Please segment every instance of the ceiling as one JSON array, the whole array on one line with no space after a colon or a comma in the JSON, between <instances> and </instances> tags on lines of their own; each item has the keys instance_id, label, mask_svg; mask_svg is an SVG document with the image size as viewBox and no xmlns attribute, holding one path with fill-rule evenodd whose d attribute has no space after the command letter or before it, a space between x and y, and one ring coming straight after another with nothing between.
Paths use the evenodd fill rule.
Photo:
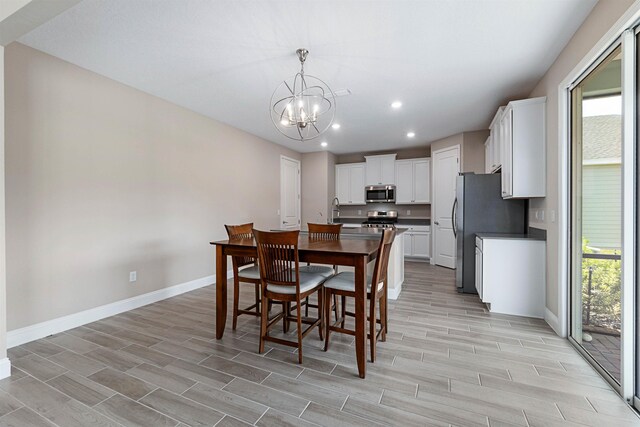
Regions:
<instances>
[{"instance_id":1,"label":"ceiling","mask_svg":"<svg viewBox=\"0 0 640 427\"><path fill-rule=\"evenodd\" d=\"M385 1L341 0L337 1L281 0L85 0L20 38L20 42L110 78L300 152L320 151L320 141L327 141L329 151L339 154L419 146L459 132L486 128L497 107L508 100L527 96L589 13L598 0L391 0ZM336 122L342 124L339 130L330 129L316 140L301 142L288 140L274 129L269 113L270 94L283 79L293 76L300 67L294 51L301 46L310 50L304 70L326 81L333 90L349 89L353 95L337 98ZM389 105L399 99L404 105L396 111ZM415 139L405 137L408 131L416 132Z\"/></svg>"}]
</instances>

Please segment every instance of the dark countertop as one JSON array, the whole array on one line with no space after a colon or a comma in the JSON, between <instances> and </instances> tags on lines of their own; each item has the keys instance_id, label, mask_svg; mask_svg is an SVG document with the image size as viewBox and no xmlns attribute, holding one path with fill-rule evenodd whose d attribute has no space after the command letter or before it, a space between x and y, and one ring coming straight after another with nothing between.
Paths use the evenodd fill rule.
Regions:
<instances>
[{"instance_id":1,"label":"dark countertop","mask_svg":"<svg viewBox=\"0 0 640 427\"><path fill-rule=\"evenodd\" d=\"M528 234L519 234L497 233L477 233L476 236L482 239L498 239L521 240L529 240L544 241L546 240L543 236Z\"/></svg>"},{"instance_id":2,"label":"dark countertop","mask_svg":"<svg viewBox=\"0 0 640 427\"><path fill-rule=\"evenodd\" d=\"M408 218L399 218L397 222L398 225L403 225L407 226L414 225L418 226L423 225L430 225L430 218ZM348 224L357 223L362 223L368 219L365 217L340 217L338 218L334 218L334 223L350 223Z\"/></svg>"}]
</instances>

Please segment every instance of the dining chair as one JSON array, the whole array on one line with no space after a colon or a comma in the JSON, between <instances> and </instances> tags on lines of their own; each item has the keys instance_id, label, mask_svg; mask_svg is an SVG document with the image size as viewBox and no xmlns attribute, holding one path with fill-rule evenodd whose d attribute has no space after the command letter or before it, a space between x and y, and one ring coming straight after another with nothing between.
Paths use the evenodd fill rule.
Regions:
<instances>
[{"instance_id":1,"label":"dining chair","mask_svg":"<svg viewBox=\"0 0 640 427\"><path fill-rule=\"evenodd\" d=\"M253 229L253 233L256 241L260 271L262 295L261 302L261 319L259 349L259 354L264 352L265 340L297 348L299 363L303 362L302 339L317 325L321 341L323 337L322 284L327 278L319 274L300 271L299 264L298 246L299 230L274 232L261 231ZM290 321L296 321L297 327L297 342L287 340L269 335L269 331L281 318L286 324ZM301 311L301 301L316 292L318 293L319 309L317 318L303 317ZM269 319L268 305L270 301L278 301L283 302L283 311ZM289 307L292 302L296 303L296 316L291 316ZM303 332L301 324L309 325Z\"/></svg>"},{"instance_id":2,"label":"dining chair","mask_svg":"<svg viewBox=\"0 0 640 427\"><path fill-rule=\"evenodd\" d=\"M369 302L369 311L368 316L369 326L368 337L370 341L371 362L375 362L375 348L378 339L385 342L387 330L387 272L391 248L397 232L393 229L383 229L380 241L378 255L376 259L372 276L367 276L367 298ZM332 295L339 295L343 297L356 297L355 290L355 274L351 272L342 272L325 281L324 286L325 301L329 301ZM330 331L333 331L352 335L356 332L345 328L345 316L354 316L354 313L347 312L343 301L341 317L332 325L329 320L330 313L325 307L325 319L327 319L325 326L325 343L324 350L328 351ZM376 305L379 305L380 319L376 315ZM376 327L380 323L380 330Z\"/></svg>"},{"instance_id":3,"label":"dining chair","mask_svg":"<svg viewBox=\"0 0 640 427\"><path fill-rule=\"evenodd\" d=\"M340 239L342 224L324 224L308 223L308 235L310 240L327 240L331 241ZM327 278L332 276L337 273L337 266L310 265L308 262L307 266L300 267L301 272L315 273L320 274ZM309 316L309 307L314 308L318 308L318 304L309 304L309 298L307 297L304 303L305 307L305 316ZM334 296L333 305L336 321L338 318L338 313L337 296Z\"/></svg>"},{"instance_id":4,"label":"dining chair","mask_svg":"<svg viewBox=\"0 0 640 427\"><path fill-rule=\"evenodd\" d=\"M242 314L247 314L260 317L260 270L256 258L250 257L232 256L232 262L234 285L233 312L233 318L232 329L236 331L238 315ZM239 225L225 225L229 239L253 239L253 223L248 223ZM243 309L239 309L240 282L249 283L254 285L255 293L255 303ZM240 270L241 266L246 268Z\"/></svg>"}]
</instances>

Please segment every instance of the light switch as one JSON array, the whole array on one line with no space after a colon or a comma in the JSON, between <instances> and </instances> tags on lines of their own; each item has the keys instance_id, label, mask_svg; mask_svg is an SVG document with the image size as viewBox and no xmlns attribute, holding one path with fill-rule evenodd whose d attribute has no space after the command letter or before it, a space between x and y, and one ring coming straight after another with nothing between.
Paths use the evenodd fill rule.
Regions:
<instances>
[{"instance_id":1,"label":"light switch","mask_svg":"<svg viewBox=\"0 0 640 427\"><path fill-rule=\"evenodd\" d=\"M545 217L545 213L544 209L542 209L538 212L540 212L539 218L541 222L544 222Z\"/></svg>"},{"instance_id":2,"label":"light switch","mask_svg":"<svg viewBox=\"0 0 640 427\"><path fill-rule=\"evenodd\" d=\"M556 214L555 210L550 210L550 221L553 223L557 222L556 221Z\"/></svg>"}]
</instances>

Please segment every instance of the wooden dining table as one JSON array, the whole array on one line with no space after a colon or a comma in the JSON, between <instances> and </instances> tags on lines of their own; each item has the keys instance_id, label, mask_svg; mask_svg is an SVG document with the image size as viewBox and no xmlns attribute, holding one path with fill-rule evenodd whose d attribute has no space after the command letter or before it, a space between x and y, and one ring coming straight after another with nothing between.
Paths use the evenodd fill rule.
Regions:
<instances>
[{"instance_id":1,"label":"wooden dining table","mask_svg":"<svg viewBox=\"0 0 640 427\"><path fill-rule=\"evenodd\" d=\"M355 301L355 342L358 373L361 378L365 378L366 370L367 312L366 306L367 298L367 285L366 280L367 264L375 259L378 255L379 240L368 238L343 238L333 241L312 239L301 232L298 243L299 258L300 262L354 267L356 296ZM212 242L209 243L216 246L216 338L221 339L224 335L227 313L227 256L244 256L257 257L256 243L254 239L232 239Z\"/></svg>"}]
</instances>

